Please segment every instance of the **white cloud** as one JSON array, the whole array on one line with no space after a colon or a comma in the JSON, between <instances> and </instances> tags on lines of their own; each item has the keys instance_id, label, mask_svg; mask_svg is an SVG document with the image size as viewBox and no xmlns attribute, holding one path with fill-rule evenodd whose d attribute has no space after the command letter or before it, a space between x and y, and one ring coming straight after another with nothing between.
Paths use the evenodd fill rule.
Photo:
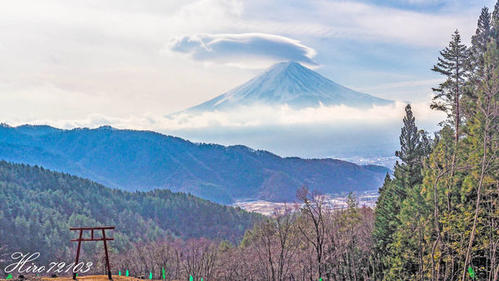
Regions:
<instances>
[{"instance_id":1,"label":"white cloud","mask_svg":"<svg viewBox=\"0 0 499 281\"><path fill-rule=\"evenodd\" d=\"M47 124L62 128L86 127L95 128L104 125L110 125L117 128L124 129L152 130L185 138L195 142L215 143L227 145L243 144L256 149L263 149L285 156L292 156L321 158L328 157L370 157L391 156L397 147L405 104L399 102L393 105L375 107L366 110L340 106L323 107L294 110L285 106L280 107L258 106L239 108L229 112L209 112L197 115L180 114L171 118L151 113L121 117L115 117L98 113L90 114L84 118L71 120L62 118L27 120L32 124ZM437 123L445 117L441 113L430 110L427 103L412 104L418 127L433 132L437 127ZM7 120L10 125L20 125L24 122L11 122Z\"/></svg>"},{"instance_id":2,"label":"white cloud","mask_svg":"<svg viewBox=\"0 0 499 281\"><path fill-rule=\"evenodd\" d=\"M466 38L474 31L478 11L470 10L448 13L433 13L417 11L411 11L388 7L384 7L350 1L319 1L312 13L321 23L330 29L323 29L323 36L345 38L350 38L362 41L387 42L412 46L439 47L446 44L450 39L450 34L456 29L461 30Z\"/></svg>"},{"instance_id":3,"label":"white cloud","mask_svg":"<svg viewBox=\"0 0 499 281\"><path fill-rule=\"evenodd\" d=\"M199 128L220 127L246 127L269 126L307 125L341 124L345 126L359 124L374 124L398 122L402 119L404 112L404 103L398 102L394 104L382 106L374 106L368 109L349 107L344 105L326 106L322 106L314 108L293 109L285 105L277 107L259 105L241 107L228 111L217 111L192 114L188 113L181 113L165 118L159 122L163 129L173 130ZM419 112L418 119L427 122L433 122L437 123L443 117L440 113L430 110L428 103L418 103L412 106Z\"/></svg>"},{"instance_id":4,"label":"white cloud","mask_svg":"<svg viewBox=\"0 0 499 281\"><path fill-rule=\"evenodd\" d=\"M64 126L102 124L107 120L122 127L146 128L153 129L170 127L195 126L191 121L181 124L156 117L194 105L237 86L255 75L257 71L232 68L225 65L249 65L242 57L253 58L234 49L226 50L232 44L239 46L255 46L255 41L246 44L245 34L255 32L264 36L248 36L270 43L289 48L290 54L256 51L255 56L259 56L266 65L265 56L270 60L280 58L310 61L328 57L333 64L340 60L341 53L334 53L335 46L324 38L328 37L353 39L369 48L368 42L389 42L401 50L401 54L385 60L372 52L373 60L338 64L338 69L347 75L355 76L356 80L347 85L354 88L360 86L356 83L371 84L365 72L373 73L373 91L382 95L386 89L374 85L411 79L425 79L415 65L410 68L411 78L389 79L379 75L381 66L412 54L410 50L422 46L436 57L439 48L449 40L450 33L457 27L467 35L473 32L481 4L458 11L418 12L341 0L324 1L262 0L247 1L231 0L193 0L149 1L136 0L74 1L55 0L39 1L18 0L4 2L0 11L0 31L3 37L0 46L0 121L20 123L31 122L47 122L54 125L60 119ZM201 40L209 47L196 52L204 54L206 60L221 62L207 67L177 54L173 56L161 56L160 51L169 38L187 34L213 34ZM325 112L290 112L282 111L281 122L292 122L294 113L304 118L316 114L326 120L335 120ZM389 85L392 99L414 87L427 87L409 84ZM201 124L211 123L234 124L231 116L219 115L200 120ZM236 126L250 125L260 120L234 122ZM233 54L228 59L213 53ZM391 75L401 72L398 68L389 70ZM313 49L321 50L317 57L313 57ZM358 56L347 49L342 51L352 56ZM345 114L358 114L353 111L344 111Z\"/></svg>"},{"instance_id":5,"label":"white cloud","mask_svg":"<svg viewBox=\"0 0 499 281\"><path fill-rule=\"evenodd\" d=\"M413 80L378 84L366 87L355 88L355 90L368 93L388 99L397 99L409 102L418 103L422 103L430 101L434 95L432 88L435 87L445 79L439 78L437 79Z\"/></svg>"},{"instance_id":6,"label":"white cloud","mask_svg":"<svg viewBox=\"0 0 499 281\"><path fill-rule=\"evenodd\" d=\"M373 90L386 89L401 89L409 87L421 86L425 86L428 89L444 81L443 77L439 79L415 80L416 81L404 81L389 83L380 84L375 86L360 89L363 91L367 91L368 92Z\"/></svg>"},{"instance_id":7,"label":"white cloud","mask_svg":"<svg viewBox=\"0 0 499 281\"><path fill-rule=\"evenodd\" d=\"M214 62L236 65L247 65L252 66L262 60L266 61L264 65L268 66L270 61L294 61L303 63L309 65L315 65L313 58L316 54L315 50L301 43L300 41L277 35L260 33L242 33L240 34L197 34L188 36L184 36L172 39L168 46L171 51L189 54L194 60Z\"/></svg>"},{"instance_id":8,"label":"white cloud","mask_svg":"<svg viewBox=\"0 0 499 281\"><path fill-rule=\"evenodd\" d=\"M119 128L149 129L159 131L168 131L219 128L247 128L277 126L304 125L333 125L341 127L360 125L390 124L400 122L404 114L405 103L397 102L391 105L379 106L374 106L368 109L350 107L342 105L328 106L322 106L313 108L295 109L291 108L286 105L279 106L256 105L239 107L229 111L218 111L198 113L180 113L168 116L164 116L148 113L137 115L130 115L126 117L115 117L99 113L92 113L83 118L74 120L61 118L29 121L38 124L51 124L62 128L87 127L96 127L104 125L110 125ZM417 103L412 105L418 121L428 124L436 124L445 117L441 113L431 110L428 103ZM15 126L20 123L13 120Z\"/></svg>"}]
</instances>

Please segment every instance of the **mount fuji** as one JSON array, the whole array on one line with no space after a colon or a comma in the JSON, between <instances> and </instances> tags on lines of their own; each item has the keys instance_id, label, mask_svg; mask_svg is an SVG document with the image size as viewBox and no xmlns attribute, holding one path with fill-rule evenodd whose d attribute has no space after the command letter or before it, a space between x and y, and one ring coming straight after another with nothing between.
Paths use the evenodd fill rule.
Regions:
<instances>
[{"instance_id":1,"label":"mount fuji","mask_svg":"<svg viewBox=\"0 0 499 281\"><path fill-rule=\"evenodd\" d=\"M240 106L263 105L287 105L295 109L324 106L337 105L343 105L363 108L375 105L385 105L393 103L393 101L380 98L358 92L338 84L314 71L296 62L282 62L274 65L268 69L262 74L239 86L225 93L205 102L184 111L189 113L212 111L226 111Z\"/></svg>"}]
</instances>

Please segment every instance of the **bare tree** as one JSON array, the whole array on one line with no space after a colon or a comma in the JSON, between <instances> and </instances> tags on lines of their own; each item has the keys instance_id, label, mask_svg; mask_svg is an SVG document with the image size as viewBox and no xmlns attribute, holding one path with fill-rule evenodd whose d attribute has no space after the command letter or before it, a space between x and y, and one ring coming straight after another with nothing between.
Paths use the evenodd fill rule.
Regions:
<instances>
[{"instance_id":1,"label":"bare tree","mask_svg":"<svg viewBox=\"0 0 499 281\"><path fill-rule=\"evenodd\" d=\"M275 281L289 280L292 268L292 262L297 250L297 239L296 226L294 223L295 215L288 209L283 212L279 210L275 210L272 218L268 218L266 221L262 222L256 226L251 236L251 245L253 248L261 266L260 274L264 280Z\"/></svg>"},{"instance_id":2,"label":"bare tree","mask_svg":"<svg viewBox=\"0 0 499 281\"><path fill-rule=\"evenodd\" d=\"M184 270L186 273L186 275L191 275L197 280L203 278L206 280L213 280L214 271L217 257L217 252L216 245L212 241L202 238L200 239L192 239L186 242L183 251L183 257L182 262Z\"/></svg>"},{"instance_id":3,"label":"bare tree","mask_svg":"<svg viewBox=\"0 0 499 281\"><path fill-rule=\"evenodd\" d=\"M315 254L317 265L317 270L318 278L322 278L324 271L324 263L323 259L324 253L324 247L326 235L326 205L325 198L319 194L311 194L307 187L302 187L297 192L297 197L303 204L301 210L302 217L305 223L301 224L298 224L298 228L305 240L313 246L315 250ZM307 226L311 224L311 231Z\"/></svg>"}]
</instances>

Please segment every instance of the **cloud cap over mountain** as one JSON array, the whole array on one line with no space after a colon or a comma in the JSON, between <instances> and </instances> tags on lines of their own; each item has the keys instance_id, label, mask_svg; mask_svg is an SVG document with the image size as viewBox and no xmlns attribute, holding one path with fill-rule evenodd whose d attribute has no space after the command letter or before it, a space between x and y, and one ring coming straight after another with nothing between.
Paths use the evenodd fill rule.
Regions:
<instances>
[{"instance_id":1,"label":"cloud cap over mountain","mask_svg":"<svg viewBox=\"0 0 499 281\"><path fill-rule=\"evenodd\" d=\"M265 61L294 61L310 65L317 65L313 58L316 54L315 50L303 44L299 41L286 37L277 35L260 33L242 33L240 34L198 34L178 37L172 40L168 45L169 50L176 52L189 54L194 60L203 61L218 62L242 66L247 66L256 60Z\"/></svg>"}]
</instances>

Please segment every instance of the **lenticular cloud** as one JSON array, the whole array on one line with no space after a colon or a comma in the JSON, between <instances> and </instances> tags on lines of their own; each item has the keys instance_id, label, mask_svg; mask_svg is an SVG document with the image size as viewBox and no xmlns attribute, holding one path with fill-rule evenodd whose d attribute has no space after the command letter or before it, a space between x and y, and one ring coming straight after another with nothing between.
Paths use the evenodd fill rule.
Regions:
<instances>
[{"instance_id":1,"label":"lenticular cloud","mask_svg":"<svg viewBox=\"0 0 499 281\"><path fill-rule=\"evenodd\" d=\"M194 60L203 61L212 61L233 64L243 64L255 59L261 59L271 61L294 61L303 63L309 65L317 65L313 58L316 54L315 50L303 44L299 41L286 37L272 34L254 33L243 33L241 34L198 34L174 38L168 45L168 49L175 52L189 54Z\"/></svg>"}]
</instances>

